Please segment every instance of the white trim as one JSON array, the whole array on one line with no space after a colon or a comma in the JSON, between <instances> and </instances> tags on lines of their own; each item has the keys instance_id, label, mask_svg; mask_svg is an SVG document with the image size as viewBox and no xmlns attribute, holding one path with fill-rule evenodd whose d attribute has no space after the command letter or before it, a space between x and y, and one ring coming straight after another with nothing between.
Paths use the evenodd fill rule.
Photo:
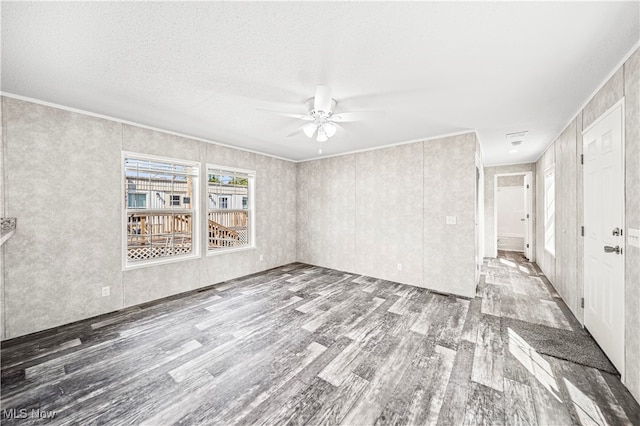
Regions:
<instances>
[{"instance_id":1,"label":"white trim","mask_svg":"<svg viewBox=\"0 0 640 426\"><path fill-rule=\"evenodd\" d=\"M615 74L629 59L640 47L640 41L638 41L623 57L606 77L587 98L582 105L557 135L553 138L551 140L534 162L537 162L566 129L571 121L575 120L588 104Z\"/></svg>"},{"instance_id":2,"label":"white trim","mask_svg":"<svg viewBox=\"0 0 640 426\"><path fill-rule=\"evenodd\" d=\"M255 177L257 171L253 170L246 169L217 165L207 163L206 165L207 175L209 174L208 171L209 169L225 171L246 174L252 177Z\"/></svg>"},{"instance_id":3,"label":"white trim","mask_svg":"<svg viewBox=\"0 0 640 426\"><path fill-rule=\"evenodd\" d=\"M121 151L121 216L122 250L121 254L122 264L122 272L147 267L193 259L201 258L200 247L200 224L198 219L200 212L200 194L201 166L201 162L173 158L128 151ZM194 167L198 170L198 179L193 182L192 207L189 211L193 216L192 221L192 252L189 254L163 257L150 260L144 260L131 263L127 262L127 213L128 207L126 203L126 198L125 159L129 157L153 160ZM199 194L195 198L194 194Z\"/></svg>"},{"instance_id":4,"label":"white trim","mask_svg":"<svg viewBox=\"0 0 640 426\"><path fill-rule=\"evenodd\" d=\"M410 144L424 142L456 136L475 133L477 138L477 132L474 130L467 130L463 131L423 138L407 141L395 143L374 147L351 151L330 155L295 161L297 163L301 163L343 156L366 152L374 151L384 149L405 145Z\"/></svg>"},{"instance_id":5,"label":"white trim","mask_svg":"<svg viewBox=\"0 0 640 426\"><path fill-rule=\"evenodd\" d=\"M535 165L535 164L537 160L536 161L520 162L514 163L510 163L490 164L483 166L487 168L496 167L510 166L519 165L526 165L530 164ZM519 172L522 173L524 172Z\"/></svg>"},{"instance_id":6,"label":"white trim","mask_svg":"<svg viewBox=\"0 0 640 426\"><path fill-rule=\"evenodd\" d=\"M505 233L507 234L502 234L497 236L498 238L502 237L507 238L520 238L524 239L525 237L525 235L514 234L510 233Z\"/></svg>"},{"instance_id":7,"label":"white trim","mask_svg":"<svg viewBox=\"0 0 640 426\"><path fill-rule=\"evenodd\" d=\"M257 213L256 214L255 188L256 170L238 168L206 163L205 166L205 179L206 185L202 185L205 187L205 200L207 200L204 204L205 208L205 230L207 244L205 246L206 256L216 255L254 249L256 248L256 231L257 225L256 221ZM248 175L248 196L249 230L249 245L236 248L222 248L210 249L208 243L208 217L209 211L208 202L208 177L210 169L222 171L236 172Z\"/></svg>"},{"instance_id":8,"label":"white trim","mask_svg":"<svg viewBox=\"0 0 640 426\"><path fill-rule=\"evenodd\" d=\"M528 211L524 213L529 215L529 221L527 224L528 231L530 236L529 241L525 241L525 244L530 243L530 262L535 262L535 252L536 244L534 235L535 231L533 224L534 215L533 202L535 197L533 193L533 171L522 171L520 172L514 172L498 173L494 174L494 185L493 189L494 201L494 207L493 211L494 217L494 250L493 257L497 257L498 245L498 231L497 222L498 216L497 199L498 185L497 187L498 177L505 176L529 176L529 179L531 187L528 197ZM499 187L504 189L509 188L524 188L524 186L520 186L516 187Z\"/></svg>"},{"instance_id":9,"label":"white trim","mask_svg":"<svg viewBox=\"0 0 640 426\"><path fill-rule=\"evenodd\" d=\"M605 117L618 107L622 107L622 114L626 113L624 108L625 104L625 96L622 96L620 99L601 115L591 124L586 128L582 132L582 137L596 125L600 123ZM624 114L623 116L623 125L622 132L625 133L624 122ZM584 140L583 142L583 153L584 151ZM623 136L623 145L625 140ZM623 153L624 155L624 150Z\"/></svg>"},{"instance_id":10,"label":"white trim","mask_svg":"<svg viewBox=\"0 0 640 426\"><path fill-rule=\"evenodd\" d=\"M476 191L477 191L476 198L477 205L475 213L476 215L476 253L475 278L476 288L480 280L481 272L485 254L484 252L485 246L485 230L484 226L485 216L485 204L484 181L484 169L481 158L481 151L479 156L476 151L474 170L474 178L478 179ZM475 176L477 172L479 174L479 178Z\"/></svg>"},{"instance_id":11,"label":"white trim","mask_svg":"<svg viewBox=\"0 0 640 426\"><path fill-rule=\"evenodd\" d=\"M197 259L201 258L200 253L196 253L195 250L192 254L169 256L146 261L138 261L134 264L128 265L123 269L123 272L149 267L162 265L171 263L175 263L184 261ZM124 263L126 259L123 254Z\"/></svg>"},{"instance_id":12,"label":"white trim","mask_svg":"<svg viewBox=\"0 0 640 426\"><path fill-rule=\"evenodd\" d=\"M239 252L251 250L255 250L257 246L253 245L248 245L250 246L246 246L237 248L219 249L211 250L207 248L207 251L206 256L215 256Z\"/></svg>"},{"instance_id":13,"label":"white trim","mask_svg":"<svg viewBox=\"0 0 640 426\"><path fill-rule=\"evenodd\" d=\"M80 114L112 121L120 123L172 135L193 140L204 142L228 148L251 153L266 156L285 161L296 163L298 161L266 153L219 142L195 136L156 127L106 115L83 110L54 103L11 93L0 91L0 95L6 97L42 105Z\"/></svg>"}]
</instances>

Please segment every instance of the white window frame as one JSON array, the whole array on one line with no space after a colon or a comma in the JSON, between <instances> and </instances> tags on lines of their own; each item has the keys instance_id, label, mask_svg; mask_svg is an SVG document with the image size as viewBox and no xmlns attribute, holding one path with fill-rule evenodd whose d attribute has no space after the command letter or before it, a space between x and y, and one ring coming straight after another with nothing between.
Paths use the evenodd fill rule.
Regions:
<instances>
[{"instance_id":1,"label":"white window frame","mask_svg":"<svg viewBox=\"0 0 640 426\"><path fill-rule=\"evenodd\" d=\"M256 230L255 185L256 173L254 170L244 169L207 163L203 180L206 186L207 199L208 197L208 183L209 175L216 171L225 171L231 173L235 173L247 175L248 179L248 210L247 208L249 229L248 228L249 244L241 247L220 248L210 249L208 245L208 219L209 211L214 210L219 210L219 208L210 208L208 202L205 217L205 223L207 223L204 234L207 256L213 256L248 250L255 250L256 246Z\"/></svg>"},{"instance_id":2,"label":"white window frame","mask_svg":"<svg viewBox=\"0 0 640 426\"><path fill-rule=\"evenodd\" d=\"M229 209L229 197L227 196L221 196L219 197L218 198L218 203L219 209Z\"/></svg>"},{"instance_id":3,"label":"white window frame","mask_svg":"<svg viewBox=\"0 0 640 426\"><path fill-rule=\"evenodd\" d=\"M121 160L121 181L122 217L121 221L122 225L122 267L123 271L148 267L163 264L179 262L192 259L201 258L200 239L201 241L199 196L201 175L201 163L187 160L127 151L122 151ZM192 182L191 208L186 210L190 211L192 218L192 222L191 253L136 261L128 261L127 256L128 245L127 240L128 206L126 182L126 173L125 160L128 158L142 160L155 161L176 164L192 167L198 172ZM175 212L169 201L169 207L165 210ZM138 209L137 211L142 211L145 209Z\"/></svg>"},{"instance_id":4,"label":"white window frame","mask_svg":"<svg viewBox=\"0 0 640 426\"><path fill-rule=\"evenodd\" d=\"M556 203L556 186L555 163L545 170L543 178L543 211L544 247L546 251L555 257L556 241ZM553 212L550 214L550 207L553 207Z\"/></svg>"},{"instance_id":5,"label":"white window frame","mask_svg":"<svg viewBox=\"0 0 640 426\"><path fill-rule=\"evenodd\" d=\"M135 193L135 192L131 194L134 195L144 195L145 205L144 209L148 203L147 194L145 193ZM131 207L128 205L129 201L127 198L127 209L131 209L140 208L142 207Z\"/></svg>"}]
</instances>

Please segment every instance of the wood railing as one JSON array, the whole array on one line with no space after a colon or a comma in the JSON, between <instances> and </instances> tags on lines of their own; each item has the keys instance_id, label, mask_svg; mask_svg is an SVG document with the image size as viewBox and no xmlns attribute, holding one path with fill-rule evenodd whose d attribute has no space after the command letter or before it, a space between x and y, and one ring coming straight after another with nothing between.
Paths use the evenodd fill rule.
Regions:
<instances>
[{"instance_id":1,"label":"wood railing","mask_svg":"<svg viewBox=\"0 0 640 426\"><path fill-rule=\"evenodd\" d=\"M127 233L127 248L129 260L141 260L172 255L190 253L192 241L192 213L161 213L146 211L141 211L128 214ZM247 211L216 211L208 214L208 248L236 247L248 243Z\"/></svg>"},{"instance_id":2,"label":"wood railing","mask_svg":"<svg viewBox=\"0 0 640 426\"><path fill-rule=\"evenodd\" d=\"M215 211L209 211L208 216L209 221L215 222L227 228L238 228L247 227L247 210L217 210Z\"/></svg>"},{"instance_id":3,"label":"wood railing","mask_svg":"<svg viewBox=\"0 0 640 426\"><path fill-rule=\"evenodd\" d=\"M248 235L247 231L248 227L247 212L244 210L224 210L222 211L211 211L208 213L209 235L209 248L230 247L236 247L246 244Z\"/></svg>"},{"instance_id":4,"label":"wood railing","mask_svg":"<svg viewBox=\"0 0 640 426\"><path fill-rule=\"evenodd\" d=\"M127 228L129 241L144 244L150 242L157 242L159 238L170 236L191 236L192 222L192 215L189 213L157 213L137 212L128 215L128 221Z\"/></svg>"},{"instance_id":5,"label":"wood railing","mask_svg":"<svg viewBox=\"0 0 640 426\"><path fill-rule=\"evenodd\" d=\"M209 219L208 224L208 229L209 239L208 243L210 248L219 247L230 247L237 246L239 240L239 236L237 232Z\"/></svg>"},{"instance_id":6,"label":"wood railing","mask_svg":"<svg viewBox=\"0 0 640 426\"><path fill-rule=\"evenodd\" d=\"M155 213L142 211L128 215L127 234L127 256L129 260L139 260L191 253L192 221L192 213Z\"/></svg>"}]
</instances>

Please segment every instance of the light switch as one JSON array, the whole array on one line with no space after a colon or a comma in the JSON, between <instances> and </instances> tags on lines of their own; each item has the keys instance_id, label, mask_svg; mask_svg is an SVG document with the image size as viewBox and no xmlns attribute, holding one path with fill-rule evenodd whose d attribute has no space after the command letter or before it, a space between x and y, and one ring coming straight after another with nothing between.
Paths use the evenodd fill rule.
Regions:
<instances>
[{"instance_id":1,"label":"light switch","mask_svg":"<svg viewBox=\"0 0 640 426\"><path fill-rule=\"evenodd\" d=\"M640 229L628 228L627 231L627 238L628 244L629 246L640 247Z\"/></svg>"},{"instance_id":2,"label":"light switch","mask_svg":"<svg viewBox=\"0 0 640 426\"><path fill-rule=\"evenodd\" d=\"M446 216L446 224L451 225L456 224L456 216Z\"/></svg>"}]
</instances>

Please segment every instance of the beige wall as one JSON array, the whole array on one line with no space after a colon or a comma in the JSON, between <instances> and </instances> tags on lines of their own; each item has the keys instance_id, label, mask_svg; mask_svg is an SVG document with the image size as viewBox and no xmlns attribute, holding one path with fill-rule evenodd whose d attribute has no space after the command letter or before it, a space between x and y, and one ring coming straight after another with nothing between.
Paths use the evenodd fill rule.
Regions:
<instances>
[{"instance_id":1,"label":"beige wall","mask_svg":"<svg viewBox=\"0 0 640 426\"><path fill-rule=\"evenodd\" d=\"M362 274L470 297L475 294L474 266L475 248L475 173L476 137L474 133L467 134L326 159L299 163L297 182L298 221L297 226L297 249L299 261ZM457 216L457 225L445 225L446 216Z\"/></svg>"},{"instance_id":2,"label":"beige wall","mask_svg":"<svg viewBox=\"0 0 640 426\"><path fill-rule=\"evenodd\" d=\"M295 163L180 137L18 100L2 97L2 103L5 158L3 164L5 169L6 215L18 217L18 230L4 246L3 293L4 337L10 338L45 329L289 263L295 261L296 198L295 191L282 188L295 188ZM122 150L256 170L256 249L206 257L203 243L201 258L122 272L122 234L113 231L121 229L122 194L113 188L121 188L121 154ZM111 297L101 297L101 287L111 285ZM201 202L202 230L206 222L204 211L206 203ZM205 199L206 185L201 185L201 200Z\"/></svg>"},{"instance_id":3,"label":"beige wall","mask_svg":"<svg viewBox=\"0 0 640 426\"><path fill-rule=\"evenodd\" d=\"M536 183L535 174L535 163L529 163L525 164L519 164L488 167L484 167L484 257L494 257L498 254L496 244L497 238L495 226L496 225L494 184L496 175L507 173L517 173L532 172L532 186L531 190L535 194ZM534 228L535 229L536 212L535 207L535 197L533 197L533 206L532 210L534 214L532 219ZM534 251L536 246L535 232L534 231L533 245ZM522 179L522 177L517 178Z\"/></svg>"},{"instance_id":4,"label":"beige wall","mask_svg":"<svg viewBox=\"0 0 640 426\"><path fill-rule=\"evenodd\" d=\"M538 264L549 278L579 321L583 322L583 311L580 304L583 293L583 242L579 229L583 222L583 190L582 171L579 160L582 149L582 131L586 128L624 96L625 116L625 193L626 203L625 212L626 228L640 228L640 50L636 51L593 97L584 108L549 147L536 163L538 187L537 194L538 204L537 215L542 218L543 190L542 186L544 169L555 163L556 171L556 257L551 256L545 251L542 242L537 248ZM640 400L640 249L625 244L625 357L626 371L623 380L636 399ZM543 225L541 219L536 229L538 241L543 241Z\"/></svg>"}]
</instances>

